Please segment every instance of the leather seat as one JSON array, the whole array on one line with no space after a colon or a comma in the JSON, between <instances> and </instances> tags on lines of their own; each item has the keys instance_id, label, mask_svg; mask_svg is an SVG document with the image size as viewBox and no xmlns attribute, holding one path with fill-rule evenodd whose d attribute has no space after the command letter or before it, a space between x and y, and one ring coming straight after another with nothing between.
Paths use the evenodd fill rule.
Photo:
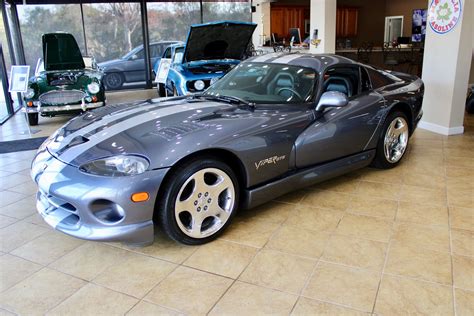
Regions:
<instances>
[{"instance_id":1,"label":"leather seat","mask_svg":"<svg viewBox=\"0 0 474 316\"><path fill-rule=\"evenodd\" d=\"M327 79L324 84L324 92L330 91L334 91L343 93L350 97L352 96L352 85L350 81L346 78L338 76L334 76Z\"/></svg>"},{"instance_id":2,"label":"leather seat","mask_svg":"<svg viewBox=\"0 0 474 316\"><path fill-rule=\"evenodd\" d=\"M288 88L292 89L294 88L294 84L293 77L290 75L286 73L279 73L268 85L267 90L267 94L272 95L277 95L281 88ZM294 95L290 92L292 91L284 90L279 93L280 96L288 98Z\"/></svg>"}]
</instances>

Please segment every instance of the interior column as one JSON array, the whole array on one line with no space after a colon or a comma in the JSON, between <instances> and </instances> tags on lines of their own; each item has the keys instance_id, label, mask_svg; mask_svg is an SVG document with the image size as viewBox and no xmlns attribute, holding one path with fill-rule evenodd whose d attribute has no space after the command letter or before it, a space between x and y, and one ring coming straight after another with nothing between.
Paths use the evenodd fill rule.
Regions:
<instances>
[{"instance_id":1,"label":"interior column","mask_svg":"<svg viewBox=\"0 0 474 316\"><path fill-rule=\"evenodd\" d=\"M311 0L310 5L310 36L311 40L310 49L310 53L335 53L336 41L336 22L337 0ZM317 39L321 40L317 47L312 43L315 43L315 30L318 30Z\"/></svg>"},{"instance_id":2,"label":"interior column","mask_svg":"<svg viewBox=\"0 0 474 316\"><path fill-rule=\"evenodd\" d=\"M474 36L474 4L472 0L449 0L449 4L459 2L461 11L456 25L449 31L437 22L449 21L442 18L444 16L452 21L453 17L456 17L454 8L448 11L438 11L440 7L432 7L436 5L441 6L447 1L429 0L429 14L436 15L431 28L430 24L430 16L428 16L423 66L423 73L422 78L425 84L425 91L423 105L424 116L418 127L445 135L463 134L464 129L463 124L465 109L465 102L473 50Z\"/></svg>"}]
</instances>

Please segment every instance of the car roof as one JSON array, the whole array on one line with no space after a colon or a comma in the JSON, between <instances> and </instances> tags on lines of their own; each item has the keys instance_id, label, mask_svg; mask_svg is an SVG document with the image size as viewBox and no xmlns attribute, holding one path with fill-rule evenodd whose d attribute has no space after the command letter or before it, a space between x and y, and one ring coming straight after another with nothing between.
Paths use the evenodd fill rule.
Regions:
<instances>
[{"instance_id":1,"label":"car roof","mask_svg":"<svg viewBox=\"0 0 474 316\"><path fill-rule=\"evenodd\" d=\"M327 68L334 65L339 64L350 64L359 65L360 63L354 61L348 58L341 56L333 54L321 54L299 53L271 53L264 55L260 56L252 57L244 61L246 63L259 62L263 63L267 63L284 64L304 67L311 68L318 72L322 72Z\"/></svg>"}]
</instances>

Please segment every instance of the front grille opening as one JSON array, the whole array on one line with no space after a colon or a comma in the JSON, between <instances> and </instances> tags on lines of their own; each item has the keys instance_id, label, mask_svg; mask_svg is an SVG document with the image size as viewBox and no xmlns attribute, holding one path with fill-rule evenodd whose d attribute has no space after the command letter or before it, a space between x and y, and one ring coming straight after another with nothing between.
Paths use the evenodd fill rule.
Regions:
<instances>
[{"instance_id":1,"label":"front grille opening","mask_svg":"<svg viewBox=\"0 0 474 316\"><path fill-rule=\"evenodd\" d=\"M68 203L64 203L66 204L62 204L61 207L62 208L63 208L71 212L75 212L77 210L76 207L75 208L72 204Z\"/></svg>"},{"instance_id":2,"label":"front grille opening","mask_svg":"<svg viewBox=\"0 0 474 316\"><path fill-rule=\"evenodd\" d=\"M125 214L123 208L119 205L111 201L103 199L99 199L91 203L90 208L93 215L101 222L108 224L114 224L120 222L124 218Z\"/></svg>"}]
</instances>

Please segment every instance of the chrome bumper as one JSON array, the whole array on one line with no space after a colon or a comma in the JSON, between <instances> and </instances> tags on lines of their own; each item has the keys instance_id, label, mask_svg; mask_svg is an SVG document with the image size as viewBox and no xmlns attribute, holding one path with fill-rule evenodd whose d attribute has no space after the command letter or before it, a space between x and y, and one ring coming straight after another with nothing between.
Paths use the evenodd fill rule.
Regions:
<instances>
[{"instance_id":1,"label":"chrome bumper","mask_svg":"<svg viewBox=\"0 0 474 316\"><path fill-rule=\"evenodd\" d=\"M137 176L125 177L104 177L89 175L82 172L77 168L64 163L53 157L46 150L37 154L32 164L31 176L38 185L38 189L36 206L39 213L50 226L66 234L82 239L98 241L118 241L138 245L144 245L152 243L154 239L154 231L153 216L155 201L159 187L168 169L152 170ZM130 198L134 192L148 192L151 198L147 201L138 203L132 202Z\"/></svg>"},{"instance_id":2,"label":"chrome bumper","mask_svg":"<svg viewBox=\"0 0 474 316\"><path fill-rule=\"evenodd\" d=\"M24 111L28 113L53 113L57 112L76 111L85 111L90 109L94 109L105 105L105 102L100 101L102 102L89 103L79 104L68 105L52 106L36 106L23 108L23 112Z\"/></svg>"}]
</instances>

